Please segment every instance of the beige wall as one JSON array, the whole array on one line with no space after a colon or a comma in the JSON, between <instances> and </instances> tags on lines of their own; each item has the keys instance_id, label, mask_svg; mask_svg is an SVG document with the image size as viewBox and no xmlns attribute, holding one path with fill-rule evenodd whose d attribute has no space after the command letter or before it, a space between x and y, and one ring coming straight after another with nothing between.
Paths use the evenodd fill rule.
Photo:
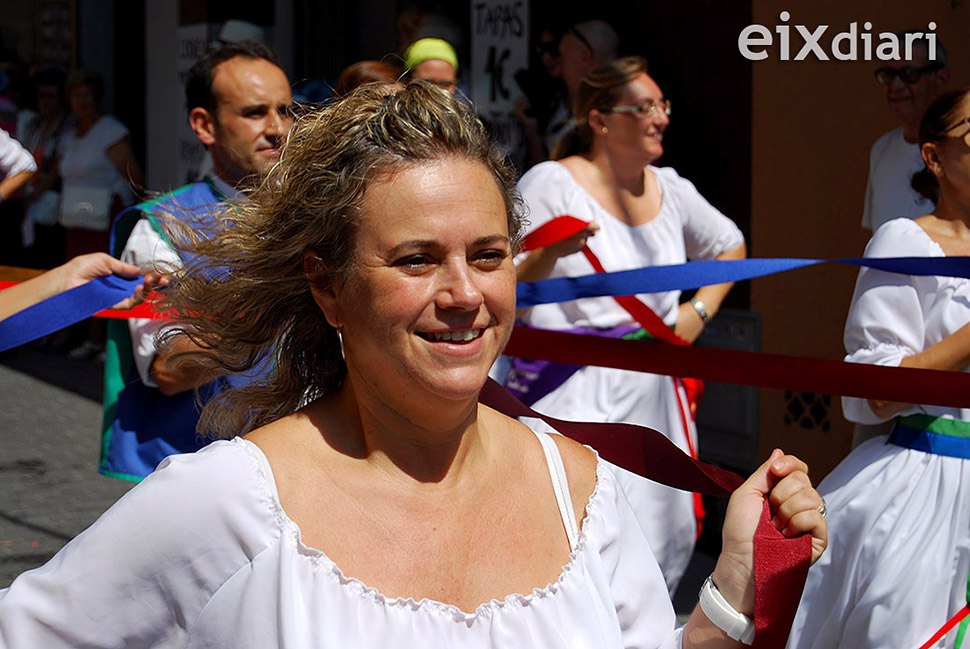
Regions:
<instances>
[{"instance_id":1,"label":"beige wall","mask_svg":"<svg viewBox=\"0 0 970 649\"><path fill-rule=\"evenodd\" d=\"M753 63L752 142L752 256L831 258L860 255L869 236L860 227L869 148L878 135L896 126L886 110L882 90L872 78L877 61L779 61L776 49L770 49L768 59ZM751 308L763 316L763 351L835 359L843 357L841 334L857 271L835 266L797 271L752 282ZM787 24L830 25L822 42L827 44L833 34L848 29L849 23L871 21L875 43L879 32L924 27L933 20L950 56L953 86L970 83L970 4L955 0L925 0L919 3L858 0L852 2L753 0L753 21L775 29L782 9L792 13ZM786 422L789 400L782 391L762 390L761 399L759 454L763 457L776 445L796 453L810 462L816 479L828 472L849 450L852 426L843 420L838 398L832 399L827 411L828 431L823 423L804 430L797 421ZM802 39L793 38L793 57Z\"/></svg>"}]
</instances>

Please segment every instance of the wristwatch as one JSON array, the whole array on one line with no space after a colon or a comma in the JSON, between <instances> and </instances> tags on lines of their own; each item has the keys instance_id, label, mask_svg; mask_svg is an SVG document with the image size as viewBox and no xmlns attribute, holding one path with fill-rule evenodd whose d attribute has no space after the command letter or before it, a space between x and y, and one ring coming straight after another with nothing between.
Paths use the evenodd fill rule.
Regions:
<instances>
[{"instance_id":1,"label":"wristwatch","mask_svg":"<svg viewBox=\"0 0 970 649\"><path fill-rule=\"evenodd\" d=\"M709 323L710 317L703 303L699 300L691 298L690 303L701 318L705 325Z\"/></svg>"}]
</instances>

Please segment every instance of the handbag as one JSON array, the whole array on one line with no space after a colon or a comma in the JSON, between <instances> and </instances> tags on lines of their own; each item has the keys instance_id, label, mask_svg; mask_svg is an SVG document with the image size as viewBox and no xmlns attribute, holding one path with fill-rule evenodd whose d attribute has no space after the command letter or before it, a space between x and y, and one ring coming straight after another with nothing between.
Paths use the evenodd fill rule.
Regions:
<instances>
[{"instance_id":1,"label":"handbag","mask_svg":"<svg viewBox=\"0 0 970 649\"><path fill-rule=\"evenodd\" d=\"M61 225L67 228L78 228L99 231L107 231L110 225L110 210L113 194L112 189L80 185L64 185L61 192L60 219Z\"/></svg>"}]
</instances>

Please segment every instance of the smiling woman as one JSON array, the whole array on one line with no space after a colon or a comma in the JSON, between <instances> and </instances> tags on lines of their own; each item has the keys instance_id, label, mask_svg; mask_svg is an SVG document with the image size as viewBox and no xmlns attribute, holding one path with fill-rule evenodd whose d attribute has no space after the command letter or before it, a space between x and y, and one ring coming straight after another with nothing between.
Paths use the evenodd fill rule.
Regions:
<instances>
[{"instance_id":1,"label":"smiling woman","mask_svg":"<svg viewBox=\"0 0 970 649\"><path fill-rule=\"evenodd\" d=\"M11 646L117 646L130 638L150 647L347 647L393 649L420 645L474 647L732 647L736 643L700 610L679 630L662 577L616 468L598 458L594 451L557 435L539 433L477 402L488 371L509 337L515 310L514 254L521 224L510 169L492 146L470 108L430 84L415 82L391 97L379 88L365 88L297 122L274 169L248 200L225 213L222 235L198 242L186 228L172 234L204 259L177 276L168 303L203 350L192 361L240 371L271 355L275 370L262 384L228 392L206 405L204 423L221 436L245 434L192 455L171 457L46 568L21 576L0 599L0 640ZM731 499L722 555L708 590L712 619L737 621L754 610L752 538L770 485L776 525L788 535L812 532L817 556L825 545L825 526L802 462L777 452Z\"/></svg>"}]
</instances>

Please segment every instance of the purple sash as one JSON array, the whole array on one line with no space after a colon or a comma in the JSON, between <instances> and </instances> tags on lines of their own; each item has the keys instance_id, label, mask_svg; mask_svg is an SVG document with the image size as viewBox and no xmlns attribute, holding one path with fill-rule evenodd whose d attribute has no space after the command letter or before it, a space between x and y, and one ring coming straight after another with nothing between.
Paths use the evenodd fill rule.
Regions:
<instances>
[{"instance_id":1,"label":"purple sash","mask_svg":"<svg viewBox=\"0 0 970 649\"><path fill-rule=\"evenodd\" d=\"M513 357L503 386L523 403L530 406L562 385L576 372L585 366ZM630 324L609 329L602 329L579 327L561 331L570 333L590 335L613 338L621 338L641 328Z\"/></svg>"}]
</instances>

